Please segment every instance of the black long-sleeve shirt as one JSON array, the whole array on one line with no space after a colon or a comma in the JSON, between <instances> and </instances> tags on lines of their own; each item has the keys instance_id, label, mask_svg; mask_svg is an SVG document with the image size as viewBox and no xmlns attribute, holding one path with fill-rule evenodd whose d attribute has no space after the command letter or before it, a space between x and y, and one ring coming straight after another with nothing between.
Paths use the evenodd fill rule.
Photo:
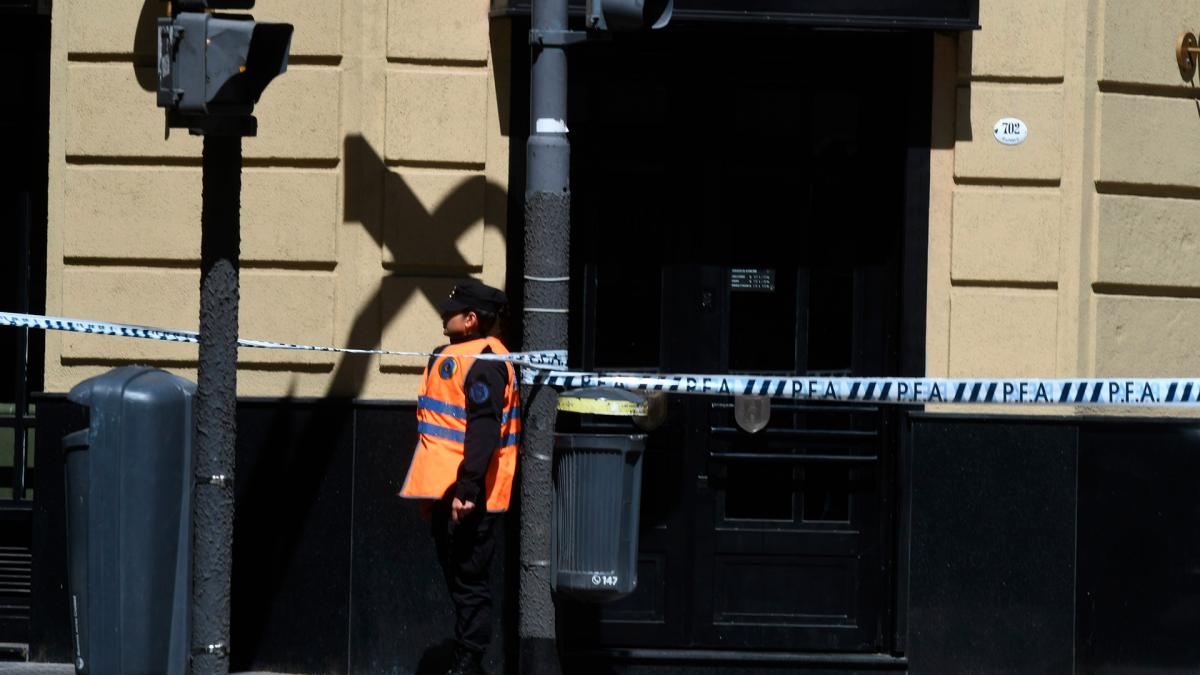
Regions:
<instances>
[{"instance_id":1,"label":"black long-sleeve shirt","mask_svg":"<svg viewBox=\"0 0 1200 675\"><path fill-rule=\"evenodd\" d=\"M459 500L478 504L491 460L499 445L504 404L504 394L509 378L506 364L502 361L478 359L467 359L468 371L464 378L465 407L467 415L464 445L464 458L459 468L454 494ZM440 351L440 347L430 359L430 370ZM485 347L482 353L493 353L490 347Z\"/></svg>"}]
</instances>

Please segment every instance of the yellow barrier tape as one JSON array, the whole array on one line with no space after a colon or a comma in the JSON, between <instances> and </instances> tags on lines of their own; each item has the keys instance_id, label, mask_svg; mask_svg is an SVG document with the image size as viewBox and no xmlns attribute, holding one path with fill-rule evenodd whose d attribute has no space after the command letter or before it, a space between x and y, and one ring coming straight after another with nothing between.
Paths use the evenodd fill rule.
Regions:
<instances>
[{"instance_id":1,"label":"yellow barrier tape","mask_svg":"<svg viewBox=\"0 0 1200 675\"><path fill-rule=\"evenodd\" d=\"M643 417L647 415L647 405L630 401L607 399L585 398L570 396L559 396L557 408L560 411L588 414Z\"/></svg>"}]
</instances>

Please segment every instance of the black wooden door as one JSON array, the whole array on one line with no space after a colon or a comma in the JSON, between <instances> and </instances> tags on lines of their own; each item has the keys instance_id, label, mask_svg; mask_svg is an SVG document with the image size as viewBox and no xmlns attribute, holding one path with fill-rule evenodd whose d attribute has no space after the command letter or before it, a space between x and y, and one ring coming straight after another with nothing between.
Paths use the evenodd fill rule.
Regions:
<instances>
[{"instance_id":1,"label":"black wooden door","mask_svg":"<svg viewBox=\"0 0 1200 675\"><path fill-rule=\"evenodd\" d=\"M769 425L754 434L737 426L731 397L671 395L666 424L650 435L645 460L638 588L633 596L601 607L565 603L564 625L573 625L568 642L647 647L677 646L760 650L886 652L892 610L892 506L894 452L893 413L877 406L774 400ZM894 333L880 328L895 311L895 284L874 265L835 271L811 268L792 262L768 267L759 261L752 266L682 264L659 267L655 293L661 331L654 341L663 373L835 373L875 375L887 372L895 354ZM605 294L622 294L625 269L590 266L586 312L594 316ZM635 351L624 352L625 360L601 362L601 367L628 370L641 366ZM840 301L813 300L813 285ZM585 425L589 430L605 432L605 421L597 417ZM770 280L748 290L746 280L751 274ZM710 253L715 261L722 258L718 245ZM639 341L625 338L632 351Z\"/></svg>"},{"instance_id":2,"label":"black wooden door","mask_svg":"<svg viewBox=\"0 0 1200 675\"><path fill-rule=\"evenodd\" d=\"M878 651L884 649L889 561L885 558L887 470L890 448L885 412L874 406L774 401L768 426L751 434L735 422L733 398L681 396L670 402L683 410L686 438L681 446L691 509L691 642L708 647L810 651ZM790 374L810 372L809 359L838 367L836 372L879 371L888 336L871 321L856 326L853 319L887 315L887 291L878 275L853 272L843 275L849 304L837 312L812 312L811 278L826 275L793 263L773 266L677 266L664 270L664 361L672 372L748 372ZM812 342L811 337L825 332L844 336L832 349ZM670 349L686 340L691 349Z\"/></svg>"},{"instance_id":3,"label":"black wooden door","mask_svg":"<svg viewBox=\"0 0 1200 675\"><path fill-rule=\"evenodd\" d=\"M928 139L928 37L877 36L899 56L893 78L864 80L853 74L870 63L844 36L809 33L749 33L719 36L728 49L710 50L714 36L682 32L583 50L572 61L572 366L621 372L895 375L921 369L904 354L923 351L923 292ZM745 649L796 652L887 652L895 650L895 412L874 406L775 401L767 428L752 434L735 423L732 397L670 396L667 422L649 437L645 458L638 590L628 598L601 606L560 602L560 636L570 649L619 648ZM616 431L620 423L585 418L583 428Z\"/></svg>"}]
</instances>

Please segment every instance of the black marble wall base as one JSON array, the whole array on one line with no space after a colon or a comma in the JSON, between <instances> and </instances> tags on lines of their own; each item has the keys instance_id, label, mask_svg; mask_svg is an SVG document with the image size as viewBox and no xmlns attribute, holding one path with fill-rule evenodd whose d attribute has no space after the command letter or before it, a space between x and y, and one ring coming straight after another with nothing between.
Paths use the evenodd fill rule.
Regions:
<instances>
[{"instance_id":1,"label":"black marble wall base","mask_svg":"<svg viewBox=\"0 0 1200 675\"><path fill-rule=\"evenodd\" d=\"M449 665L454 617L434 551L428 523L421 517L417 502L397 498L415 447L415 417L412 408L362 407L356 415L355 499L351 601L350 673L444 673ZM515 612L508 600L505 579L509 548L505 517L500 518L492 582L494 595L492 644L484 663L490 673L503 673L510 627L515 634Z\"/></svg>"},{"instance_id":2,"label":"black marble wall base","mask_svg":"<svg viewBox=\"0 0 1200 675\"><path fill-rule=\"evenodd\" d=\"M911 449L911 529L908 627L910 672L938 675L948 673L1071 673L1072 667L1074 609L1076 466L1076 429L1070 426L1023 421L965 421L919 418L913 423Z\"/></svg>"},{"instance_id":3,"label":"black marble wall base","mask_svg":"<svg viewBox=\"0 0 1200 675\"><path fill-rule=\"evenodd\" d=\"M1046 419L931 415L915 417L912 424L910 501L909 662L913 673L980 672L1064 673L1127 672L1200 673L1200 668L1200 553L1200 424L1188 421L1105 418Z\"/></svg>"},{"instance_id":4,"label":"black marble wall base","mask_svg":"<svg viewBox=\"0 0 1200 675\"><path fill-rule=\"evenodd\" d=\"M266 670L284 673L298 666L318 672L341 672L347 667L348 652L354 449L354 408L348 404L327 404L243 402L239 405L232 601L231 667L235 670Z\"/></svg>"},{"instance_id":5,"label":"black marble wall base","mask_svg":"<svg viewBox=\"0 0 1200 675\"><path fill-rule=\"evenodd\" d=\"M908 604L905 658L912 673L1200 672L1200 524L1200 424L1180 420L1060 419L918 415L912 418L902 485L908 538L900 543L909 574L898 581ZM396 497L416 440L412 405L250 400L240 402L234 559L233 668L282 672L433 673L445 669L452 629L451 611L429 535L416 504ZM66 552L61 436L87 425L85 413L59 396L38 397L38 450L33 521L33 612L29 627L31 659L67 663L72 657L65 582ZM492 587L496 590L495 636L486 661L491 673L516 673L515 532L511 521L501 534ZM738 672L734 664L596 658L567 665L578 671L607 673ZM744 672L855 672L855 666L752 665ZM900 660L883 669L904 668Z\"/></svg>"},{"instance_id":6,"label":"black marble wall base","mask_svg":"<svg viewBox=\"0 0 1200 675\"><path fill-rule=\"evenodd\" d=\"M65 482L62 438L66 433L87 427L86 409L67 402L63 397L34 399L37 408L36 447L32 532L31 614L29 632L29 657L32 661L65 663L74 661L67 589L67 547Z\"/></svg>"},{"instance_id":7,"label":"black marble wall base","mask_svg":"<svg viewBox=\"0 0 1200 675\"><path fill-rule=\"evenodd\" d=\"M1078 608L1076 664L1080 673L1200 673L1200 568L1200 425L1175 422L1150 424L1110 423L1090 425L1081 430L1080 454L1077 599Z\"/></svg>"},{"instance_id":8,"label":"black marble wall base","mask_svg":"<svg viewBox=\"0 0 1200 675\"><path fill-rule=\"evenodd\" d=\"M231 666L234 671L361 673L441 673L448 667L454 619L426 524L420 517L417 503L396 497L416 443L414 406L317 401L239 401L231 645ZM38 399L38 483L35 487L34 616L31 622L31 659L46 662L69 662L73 659L66 593L66 546L61 441L64 434L87 425L86 412L57 395ZM508 583L510 541L515 530L501 525L493 571L496 597L493 644L487 655L488 672L504 673L506 654L515 638L515 606L510 600L515 584Z\"/></svg>"}]
</instances>

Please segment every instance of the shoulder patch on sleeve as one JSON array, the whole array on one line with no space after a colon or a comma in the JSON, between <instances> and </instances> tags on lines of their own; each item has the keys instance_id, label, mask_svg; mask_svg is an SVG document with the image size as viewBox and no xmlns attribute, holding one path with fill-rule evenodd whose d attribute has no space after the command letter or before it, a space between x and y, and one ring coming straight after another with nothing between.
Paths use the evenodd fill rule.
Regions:
<instances>
[{"instance_id":1,"label":"shoulder patch on sleeve","mask_svg":"<svg viewBox=\"0 0 1200 675\"><path fill-rule=\"evenodd\" d=\"M488 386L485 382L476 382L470 387L469 394L471 401L477 404L482 404L487 402L490 397L490 390Z\"/></svg>"}]
</instances>

